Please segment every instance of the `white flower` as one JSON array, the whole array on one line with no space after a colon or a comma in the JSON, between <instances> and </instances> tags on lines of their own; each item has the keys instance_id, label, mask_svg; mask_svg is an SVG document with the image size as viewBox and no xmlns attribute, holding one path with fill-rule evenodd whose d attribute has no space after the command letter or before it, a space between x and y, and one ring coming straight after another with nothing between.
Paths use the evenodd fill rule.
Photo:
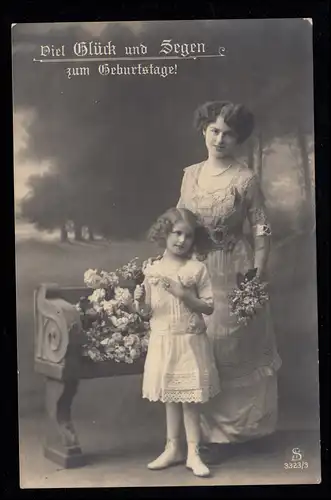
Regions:
<instances>
[{"instance_id":1,"label":"white flower","mask_svg":"<svg viewBox=\"0 0 331 500\"><path fill-rule=\"evenodd\" d=\"M97 349L93 348L89 349L87 351L88 356L94 361L100 361L102 360L102 356L100 354Z\"/></svg>"},{"instance_id":2,"label":"white flower","mask_svg":"<svg viewBox=\"0 0 331 500\"><path fill-rule=\"evenodd\" d=\"M140 269L140 268L137 261L138 261L138 257L136 257L131 260L125 265L121 268L117 270L125 279L133 279L136 274Z\"/></svg>"},{"instance_id":3,"label":"white flower","mask_svg":"<svg viewBox=\"0 0 331 500\"><path fill-rule=\"evenodd\" d=\"M116 327L118 326L119 319L115 316L111 316L110 319L113 325Z\"/></svg>"},{"instance_id":4,"label":"white flower","mask_svg":"<svg viewBox=\"0 0 331 500\"><path fill-rule=\"evenodd\" d=\"M105 349L105 353L108 355L113 356L113 355L115 351L115 347L110 345L108 346L106 346Z\"/></svg>"},{"instance_id":5,"label":"white flower","mask_svg":"<svg viewBox=\"0 0 331 500\"><path fill-rule=\"evenodd\" d=\"M107 338L103 339L100 343L102 345L106 347L114 347L115 343L116 343L113 338Z\"/></svg>"},{"instance_id":6,"label":"white flower","mask_svg":"<svg viewBox=\"0 0 331 500\"><path fill-rule=\"evenodd\" d=\"M115 359L117 359L119 361L124 360L126 356L126 351L124 347L122 346L120 346L116 348L114 353Z\"/></svg>"},{"instance_id":7,"label":"white flower","mask_svg":"<svg viewBox=\"0 0 331 500\"><path fill-rule=\"evenodd\" d=\"M133 363L133 359L131 357L127 356L125 356L125 359L124 357L126 363L131 364Z\"/></svg>"},{"instance_id":8,"label":"white flower","mask_svg":"<svg viewBox=\"0 0 331 500\"><path fill-rule=\"evenodd\" d=\"M119 330L119 331L123 331L126 330L129 324L129 319L125 317L122 317L117 319L117 323L116 328L120 329Z\"/></svg>"},{"instance_id":9,"label":"white flower","mask_svg":"<svg viewBox=\"0 0 331 500\"><path fill-rule=\"evenodd\" d=\"M104 298L106 293L104 289L96 289L88 298L93 304L96 303L100 303Z\"/></svg>"},{"instance_id":10,"label":"white flower","mask_svg":"<svg viewBox=\"0 0 331 500\"><path fill-rule=\"evenodd\" d=\"M106 287L106 288L110 286L113 287L118 285L119 283L119 277L113 272L108 273L104 271L103 271L100 273L102 278L100 282L100 286Z\"/></svg>"},{"instance_id":11,"label":"white flower","mask_svg":"<svg viewBox=\"0 0 331 500\"><path fill-rule=\"evenodd\" d=\"M130 323L134 323L136 321L137 317L138 316L134 313L129 313L129 316L128 314L127 318Z\"/></svg>"},{"instance_id":12,"label":"white flower","mask_svg":"<svg viewBox=\"0 0 331 500\"><path fill-rule=\"evenodd\" d=\"M120 332L116 332L112 335L111 339L116 342L119 342L123 340L123 337L121 333Z\"/></svg>"},{"instance_id":13,"label":"white flower","mask_svg":"<svg viewBox=\"0 0 331 500\"><path fill-rule=\"evenodd\" d=\"M117 302L113 300L109 300L109 301L104 300L101 305L104 310L109 316L112 315L117 304Z\"/></svg>"},{"instance_id":14,"label":"white flower","mask_svg":"<svg viewBox=\"0 0 331 500\"><path fill-rule=\"evenodd\" d=\"M130 356L132 360L137 359L140 357L140 353L139 349L132 348L130 351Z\"/></svg>"},{"instance_id":15,"label":"white flower","mask_svg":"<svg viewBox=\"0 0 331 500\"><path fill-rule=\"evenodd\" d=\"M103 308L101 304L95 303L93 308L95 312L99 313L103 311Z\"/></svg>"},{"instance_id":16,"label":"white flower","mask_svg":"<svg viewBox=\"0 0 331 500\"><path fill-rule=\"evenodd\" d=\"M93 288L95 289L99 287L102 277L98 274L97 269L88 269L84 274L84 282L87 287Z\"/></svg>"},{"instance_id":17,"label":"white flower","mask_svg":"<svg viewBox=\"0 0 331 500\"><path fill-rule=\"evenodd\" d=\"M106 349L105 351L106 357L106 359L114 359L114 355L113 351Z\"/></svg>"},{"instance_id":18,"label":"white flower","mask_svg":"<svg viewBox=\"0 0 331 500\"><path fill-rule=\"evenodd\" d=\"M134 334L130 334L126 336L124 340L124 346L127 347L133 346L135 344L139 343L140 340L138 335Z\"/></svg>"},{"instance_id":19,"label":"white flower","mask_svg":"<svg viewBox=\"0 0 331 500\"><path fill-rule=\"evenodd\" d=\"M110 338L106 338L99 343L103 346L104 346L105 352L108 354L112 354L115 350L115 344L114 340Z\"/></svg>"},{"instance_id":20,"label":"white flower","mask_svg":"<svg viewBox=\"0 0 331 500\"><path fill-rule=\"evenodd\" d=\"M121 352L119 352L115 351L114 357L115 355L115 360L119 362L120 361L125 359L125 353Z\"/></svg>"},{"instance_id":21,"label":"white flower","mask_svg":"<svg viewBox=\"0 0 331 500\"><path fill-rule=\"evenodd\" d=\"M129 305L131 302L132 304L132 296L129 290L128 289L124 289L120 287L116 287L115 290L115 300L120 304L125 305Z\"/></svg>"}]
</instances>

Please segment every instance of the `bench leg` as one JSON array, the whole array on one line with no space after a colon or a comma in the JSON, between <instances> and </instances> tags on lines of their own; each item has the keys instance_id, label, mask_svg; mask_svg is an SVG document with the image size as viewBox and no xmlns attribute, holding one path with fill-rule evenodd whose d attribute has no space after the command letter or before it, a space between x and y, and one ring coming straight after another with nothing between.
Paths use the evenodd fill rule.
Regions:
<instances>
[{"instance_id":1,"label":"bench leg","mask_svg":"<svg viewBox=\"0 0 331 500\"><path fill-rule=\"evenodd\" d=\"M78 467L84 465L84 459L71 418L71 408L72 402L78 390L79 380L71 380L61 381L49 378L46 378L46 409L48 418L47 423L46 442L44 448L44 455L49 459L65 468Z\"/></svg>"}]
</instances>

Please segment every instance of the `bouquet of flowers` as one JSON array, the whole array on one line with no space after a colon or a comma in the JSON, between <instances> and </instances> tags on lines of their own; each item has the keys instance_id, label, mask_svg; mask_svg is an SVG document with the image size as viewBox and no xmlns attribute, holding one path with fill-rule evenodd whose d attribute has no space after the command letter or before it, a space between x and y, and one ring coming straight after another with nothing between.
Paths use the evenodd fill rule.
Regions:
<instances>
[{"instance_id":1,"label":"bouquet of flowers","mask_svg":"<svg viewBox=\"0 0 331 500\"><path fill-rule=\"evenodd\" d=\"M237 288L232 291L229 295L230 313L232 316L236 316L237 322L242 325L247 325L248 323L267 302L270 299L266 289L267 287L267 283L261 282L257 276L257 268L249 270L244 276L241 272L237 274Z\"/></svg>"},{"instance_id":2,"label":"bouquet of flowers","mask_svg":"<svg viewBox=\"0 0 331 500\"><path fill-rule=\"evenodd\" d=\"M132 363L145 355L148 347L149 331L149 322L144 320L135 312L133 296L135 287L141 284L144 278L142 268L134 258L127 264L113 272L108 272L91 268L84 273L84 282L86 286L93 289L93 293L87 297L82 297L76 306L81 315L82 324L87 340L83 346L83 355L88 357L94 361L103 361L112 360L119 362ZM121 286L121 282L127 284L125 288Z\"/></svg>"}]
</instances>

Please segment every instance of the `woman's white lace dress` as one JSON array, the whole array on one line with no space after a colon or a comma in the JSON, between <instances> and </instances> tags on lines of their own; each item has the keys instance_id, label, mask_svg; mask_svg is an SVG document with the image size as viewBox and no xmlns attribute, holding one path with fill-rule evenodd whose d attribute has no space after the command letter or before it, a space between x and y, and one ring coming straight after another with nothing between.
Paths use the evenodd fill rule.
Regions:
<instances>
[{"instance_id":1,"label":"woman's white lace dress","mask_svg":"<svg viewBox=\"0 0 331 500\"><path fill-rule=\"evenodd\" d=\"M196 291L197 296L209 304L213 303L211 284L205 264L196 260L189 260L180 267L168 263L161 259L149 264L144 271L145 277L146 302L150 304L153 312L150 323L151 331L143 378L143 397L153 401L188 403L202 403L207 401L219 392L219 378L213 357L212 349L206 333L206 328L203 315L192 311L185 306L183 302L162 287L159 277L168 277Z\"/></svg>"},{"instance_id":2,"label":"woman's white lace dress","mask_svg":"<svg viewBox=\"0 0 331 500\"><path fill-rule=\"evenodd\" d=\"M205 441L220 443L242 441L269 434L274 431L277 420L277 372L281 365L281 361L277 351L270 313L268 307L245 327L241 327L230 313L228 295L236 286L236 276L238 272L244 273L254 266L254 251L255 243L260 236L267 236L271 233L260 184L253 172L237 162L222 175L212 173L202 161L185 169L178 206L187 208L194 212L209 231L213 242L213 250L208 256L206 263L212 282L215 311L207 320L207 331L212 344L222 390L219 395L203 407L202 427ZM244 231L244 223L248 223L249 233Z\"/></svg>"}]
</instances>

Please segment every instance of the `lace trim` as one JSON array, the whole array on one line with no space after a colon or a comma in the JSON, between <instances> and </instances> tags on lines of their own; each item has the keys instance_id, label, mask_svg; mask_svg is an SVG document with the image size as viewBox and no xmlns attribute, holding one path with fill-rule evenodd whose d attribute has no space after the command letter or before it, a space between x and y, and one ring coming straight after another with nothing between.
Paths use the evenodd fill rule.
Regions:
<instances>
[{"instance_id":1,"label":"lace trim","mask_svg":"<svg viewBox=\"0 0 331 500\"><path fill-rule=\"evenodd\" d=\"M210 191L201 187L198 182L200 174L205 162L202 162L194 166L195 168L190 171L187 171L186 176L184 183L184 187L183 192L184 198L186 198L186 192L188 189L188 198L193 205L200 206L199 200L203 197L212 200L212 202L208 204L208 210L210 210L210 205L215 206L222 206L227 199L233 197L232 190L233 186L237 176L236 176L230 181L228 185L223 188L218 188L214 191L210 192Z\"/></svg>"},{"instance_id":2,"label":"lace trim","mask_svg":"<svg viewBox=\"0 0 331 500\"><path fill-rule=\"evenodd\" d=\"M270 236L272 233L270 225L267 223L263 223L265 224L257 224L255 228L255 235L258 236Z\"/></svg>"},{"instance_id":3,"label":"lace trim","mask_svg":"<svg viewBox=\"0 0 331 500\"><path fill-rule=\"evenodd\" d=\"M160 258L152 263L147 264L144 268L144 273L145 277L147 277L151 284L157 285L160 280L161 279L166 276L172 275L178 278L182 281L183 285L189 287L195 285L203 268L197 259L188 260L181 266L175 270L160 268Z\"/></svg>"},{"instance_id":4,"label":"lace trim","mask_svg":"<svg viewBox=\"0 0 331 500\"><path fill-rule=\"evenodd\" d=\"M160 401L164 403L170 402L185 403L202 403L206 402L220 392L219 387L214 387L210 386L210 387L202 389L188 390L161 390L153 395L144 390L143 398L147 399L153 402Z\"/></svg>"},{"instance_id":5,"label":"lace trim","mask_svg":"<svg viewBox=\"0 0 331 500\"><path fill-rule=\"evenodd\" d=\"M165 384L168 390L185 390L183 391L201 389L203 390L209 387L210 383L210 375L208 371L201 373L197 371L186 373L165 373Z\"/></svg>"}]
</instances>

